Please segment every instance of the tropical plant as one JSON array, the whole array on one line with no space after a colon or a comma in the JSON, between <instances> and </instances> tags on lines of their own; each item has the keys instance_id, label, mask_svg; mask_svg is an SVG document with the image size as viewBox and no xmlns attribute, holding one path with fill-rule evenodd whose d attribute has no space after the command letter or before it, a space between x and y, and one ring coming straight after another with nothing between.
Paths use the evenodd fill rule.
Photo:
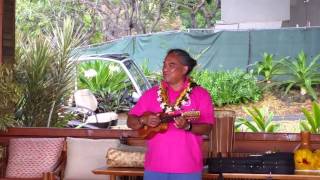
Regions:
<instances>
[{"instance_id":1,"label":"tropical plant","mask_svg":"<svg viewBox=\"0 0 320 180\"><path fill-rule=\"evenodd\" d=\"M79 71L78 80L79 88L84 89L90 89L96 96L99 103L99 107L102 112L109 111L113 111L117 109L120 104L121 94L125 89L129 87L129 83L126 80L127 77L124 71L122 71L120 66L114 63L105 62L97 60L96 61L92 61L79 64L78 71Z\"/></svg>"},{"instance_id":2,"label":"tropical plant","mask_svg":"<svg viewBox=\"0 0 320 180\"><path fill-rule=\"evenodd\" d=\"M78 77L79 81L79 87L82 88L87 88L91 90L95 93L102 94L100 95L104 96L104 93L118 93L128 86L124 81L126 80L126 75L124 71L122 71L120 66L114 63L105 62L97 60L96 61L86 62L79 65L78 69L79 73Z\"/></svg>"},{"instance_id":3,"label":"tropical plant","mask_svg":"<svg viewBox=\"0 0 320 180\"><path fill-rule=\"evenodd\" d=\"M84 34L81 30L81 28L76 29L73 22L70 18L66 18L62 28L57 24L52 26L52 32L51 36L46 35L46 37L40 35L35 38L18 39L17 47L18 51L17 63L15 71L16 71L18 82L23 87L22 92L22 97L18 105L18 109L16 115L17 119L21 121L24 126L50 126L58 120L57 112L64 103L72 87L72 73L74 68L73 64L68 60L77 54L75 52L71 55L73 48L79 45L83 38Z\"/></svg>"},{"instance_id":4,"label":"tropical plant","mask_svg":"<svg viewBox=\"0 0 320 180\"><path fill-rule=\"evenodd\" d=\"M303 130L309 131L313 133L320 133L320 105L314 101L312 104L312 111L308 111L306 108L302 108L301 112L302 111L306 119L306 121L301 121L300 124L300 128Z\"/></svg>"},{"instance_id":5,"label":"tropical plant","mask_svg":"<svg viewBox=\"0 0 320 180\"><path fill-rule=\"evenodd\" d=\"M282 81L283 82L278 82L278 84L287 86L286 87L285 94L293 87L295 86L300 88L300 94L303 95L308 94L315 100L317 100L317 95L313 87L313 85L320 84L320 65L317 61L319 60L320 56L320 54L314 57L309 65L308 63L307 65L307 55L303 52L305 51L301 51L296 58L295 61L286 60L281 62L286 80Z\"/></svg>"},{"instance_id":6,"label":"tropical plant","mask_svg":"<svg viewBox=\"0 0 320 180\"><path fill-rule=\"evenodd\" d=\"M279 74L281 69L281 64L278 62L282 60L276 61L274 59L274 55L272 54L264 53L263 55L263 59L255 64L255 73L264 77L264 79L267 83L271 83L271 81L274 76Z\"/></svg>"},{"instance_id":7,"label":"tropical plant","mask_svg":"<svg viewBox=\"0 0 320 180\"><path fill-rule=\"evenodd\" d=\"M250 120L242 117L237 119L235 127L236 129L243 125L248 129L253 132L274 132L279 126L279 124L275 124L273 121L273 112L269 112L267 108L263 108L259 109L255 107L252 107L252 109L247 108L243 107L244 111L251 117Z\"/></svg>"},{"instance_id":8,"label":"tropical plant","mask_svg":"<svg viewBox=\"0 0 320 180\"><path fill-rule=\"evenodd\" d=\"M49 47L49 43L44 40L44 37L40 37L30 41L31 45L30 49L25 49L25 53L22 59L20 59L21 63L18 70L18 76L21 84L24 84L25 86L23 90L23 97L19 104L19 113L20 117L17 117L22 120L25 126L44 126L43 120L48 118L48 116L50 109L50 104L47 103L47 101L51 101L44 95L55 86L50 86L51 84L47 83L47 76L49 67L49 62L54 60Z\"/></svg>"},{"instance_id":9,"label":"tropical plant","mask_svg":"<svg viewBox=\"0 0 320 180\"><path fill-rule=\"evenodd\" d=\"M251 101L255 102L259 100L262 96L262 92L258 85L256 79L252 73L247 73L239 70L220 72L211 72L207 71L193 71L192 76L196 82L206 88L210 93L216 106L221 106L229 104L247 103Z\"/></svg>"}]
</instances>

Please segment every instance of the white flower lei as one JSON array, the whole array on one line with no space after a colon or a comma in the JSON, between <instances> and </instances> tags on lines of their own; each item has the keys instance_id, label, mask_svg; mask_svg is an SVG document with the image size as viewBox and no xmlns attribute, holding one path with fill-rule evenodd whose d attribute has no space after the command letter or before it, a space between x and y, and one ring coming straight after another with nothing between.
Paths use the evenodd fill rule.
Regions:
<instances>
[{"instance_id":1,"label":"white flower lei","mask_svg":"<svg viewBox=\"0 0 320 180\"><path fill-rule=\"evenodd\" d=\"M190 94L194 86L198 85L196 84L195 83L190 81L189 83L188 81L188 86L183 90L177 99L174 105L173 106L168 104L168 97L167 92L163 86L162 82L161 84L160 82L159 88L157 92L158 97L157 100L160 104L161 109L166 113L173 112L173 110L175 111L179 111L183 105L190 103ZM163 100L166 99L167 101ZM165 96L167 97L162 97Z\"/></svg>"}]
</instances>

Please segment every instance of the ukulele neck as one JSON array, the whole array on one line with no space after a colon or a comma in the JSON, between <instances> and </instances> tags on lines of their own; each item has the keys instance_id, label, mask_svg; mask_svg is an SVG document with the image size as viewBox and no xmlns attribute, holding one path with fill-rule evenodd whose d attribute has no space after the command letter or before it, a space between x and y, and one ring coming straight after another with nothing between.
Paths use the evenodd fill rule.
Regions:
<instances>
[{"instance_id":1,"label":"ukulele neck","mask_svg":"<svg viewBox=\"0 0 320 180\"><path fill-rule=\"evenodd\" d=\"M179 117L182 116L182 113L174 114L164 114L166 113L160 115L161 124L162 123L167 123L174 120L175 117Z\"/></svg>"},{"instance_id":2,"label":"ukulele neck","mask_svg":"<svg viewBox=\"0 0 320 180\"><path fill-rule=\"evenodd\" d=\"M200 115L200 111L189 111L187 112L171 114L167 114L167 113L160 114L160 119L162 123L170 122L170 121L174 120L175 117L178 117L182 116L189 120L196 119L198 119Z\"/></svg>"}]
</instances>

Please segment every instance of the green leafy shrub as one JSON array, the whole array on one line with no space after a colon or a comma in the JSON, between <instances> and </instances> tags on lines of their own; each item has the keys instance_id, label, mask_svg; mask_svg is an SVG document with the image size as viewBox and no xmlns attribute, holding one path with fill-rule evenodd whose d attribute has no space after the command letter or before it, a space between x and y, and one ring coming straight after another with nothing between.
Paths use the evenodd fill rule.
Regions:
<instances>
[{"instance_id":1,"label":"green leafy shrub","mask_svg":"<svg viewBox=\"0 0 320 180\"><path fill-rule=\"evenodd\" d=\"M252 73L246 73L239 70L235 70L233 71L219 72L199 71L195 71L192 76L196 82L206 88L210 92L214 102L216 106L221 106L229 104L247 103L251 101L257 102L262 96L262 92L258 85L256 79Z\"/></svg>"},{"instance_id":2,"label":"green leafy shrub","mask_svg":"<svg viewBox=\"0 0 320 180\"><path fill-rule=\"evenodd\" d=\"M283 67L283 75L285 75L285 80L277 83L278 85L287 87L286 88L285 93L286 93L293 87L299 87L301 95L309 94L314 100L317 100L317 95L315 91L313 86L316 85L320 84L320 65L317 61L319 60L320 56L320 54L313 58L310 64L307 64L307 55L303 52L305 51L301 51L295 59L295 61L291 60L286 60L281 62L281 63Z\"/></svg>"},{"instance_id":3,"label":"green leafy shrub","mask_svg":"<svg viewBox=\"0 0 320 180\"><path fill-rule=\"evenodd\" d=\"M9 127L15 126L18 122L16 121L15 114L16 109L20 99L21 99L21 88L17 82L14 76L14 73L13 68L3 64L0 64L0 97L1 101L0 106L0 130L5 130Z\"/></svg>"},{"instance_id":4,"label":"green leafy shrub","mask_svg":"<svg viewBox=\"0 0 320 180\"><path fill-rule=\"evenodd\" d=\"M260 75L264 77L264 79L267 83L271 83L272 78L280 73L281 69L281 65L279 62L283 60L275 61L274 59L274 55L272 54L264 53L263 55L263 59L255 64L255 68L254 72L258 75Z\"/></svg>"},{"instance_id":5,"label":"green leafy shrub","mask_svg":"<svg viewBox=\"0 0 320 180\"><path fill-rule=\"evenodd\" d=\"M306 108L302 108L302 111L305 117L306 117L306 121L301 121L300 124L301 129L304 130L309 131L313 133L320 133L320 106L318 103L314 102L312 104L312 111L308 111Z\"/></svg>"},{"instance_id":6,"label":"green leafy shrub","mask_svg":"<svg viewBox=\"0 0 320 180\"><path fill-rule=\"evenodd\" d=\"M250 116L252 120L247 119L242 117L237 119L235 127L237 129L241 127L239 126L244 126L249 130L253 132L275 132L275 131L279 126L279 124L275 124L273 121L273 112L269 112L267 108L258 109L255 107L251 108L253 109L245 108L243 108L246 113Z\"/></svg>"}]
</instances>

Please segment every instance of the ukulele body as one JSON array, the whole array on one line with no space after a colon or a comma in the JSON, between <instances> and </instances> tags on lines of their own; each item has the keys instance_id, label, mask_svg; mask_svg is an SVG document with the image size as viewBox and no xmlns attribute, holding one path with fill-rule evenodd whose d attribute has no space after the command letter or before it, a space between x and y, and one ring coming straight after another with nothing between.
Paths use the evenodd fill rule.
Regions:
<instances>
[{"instance_id":1,"label":"ukulele body","mask_svg":"<svg viewBox=\"0 0 320 180\"><path fill-rule=\"evenodd\" d=\"M138 130L139 136L143 138L144 139L148 139L152 138L155 134L160 133L164 133L168 128L168 123L160 123L157 127L151 128L147 126L143 126L142 128Z\"/></svg>"}]
</instances>

